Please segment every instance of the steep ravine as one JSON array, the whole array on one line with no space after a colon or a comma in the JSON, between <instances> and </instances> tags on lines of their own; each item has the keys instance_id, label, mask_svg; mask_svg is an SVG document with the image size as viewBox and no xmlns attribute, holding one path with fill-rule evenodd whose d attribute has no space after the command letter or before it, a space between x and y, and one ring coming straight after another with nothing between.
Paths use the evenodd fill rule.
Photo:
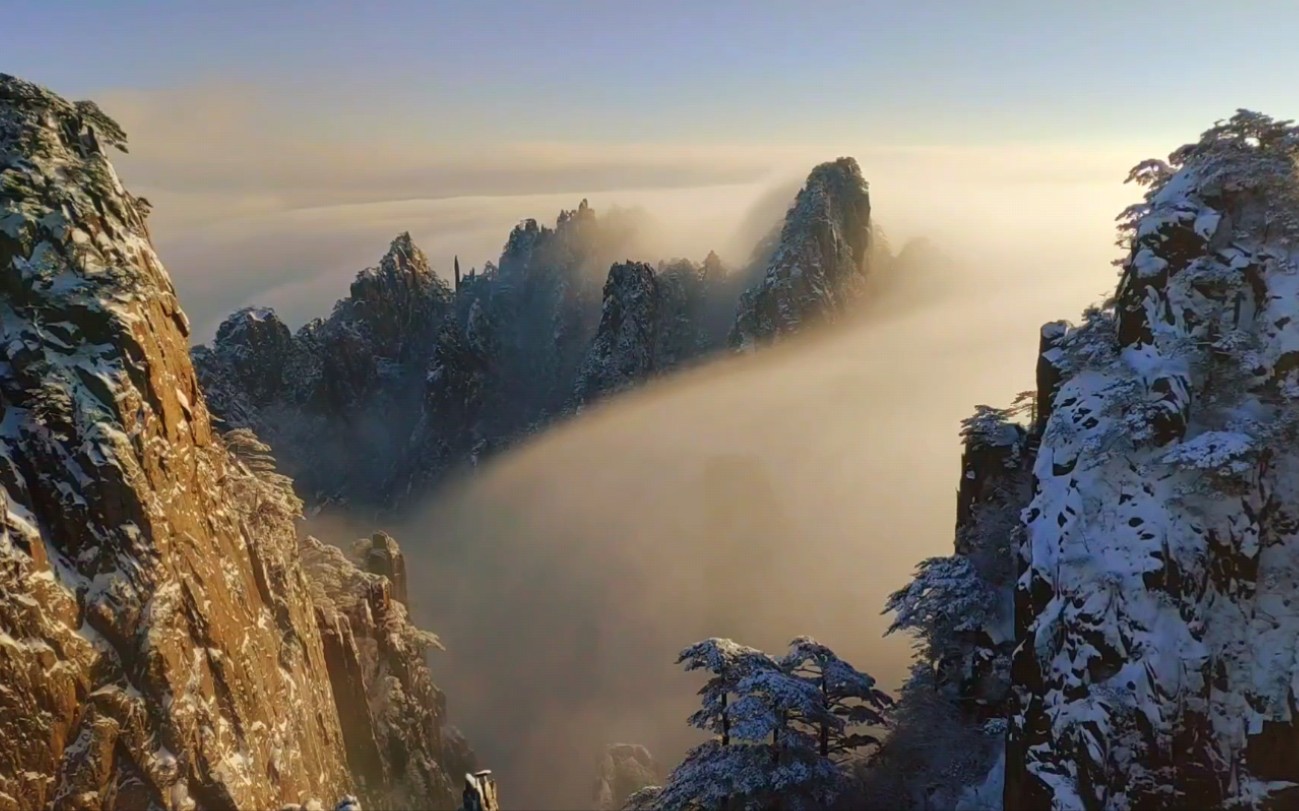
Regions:
<instances>
[{"instance_id":1,"label":"steep ravine","mask_svg":"<svg viewBox=\"0 0 1299 811\"><path fill-rule=\"evenodd\" d=\"M429 678L422 650L431 640L411 627L391 581L311 542L302 553L293 522L301 506L253 434L216 434L188 354L188 324L149 238L144 207L119 182L107 157L126 137L92 102L72 103L22 80L0 74L0 649L0 807L11 809L267 809L312 799L332 803L345 792L359 793L370 808L451 807L459 792L442 770L472 760L462 742L443 732L444 704ZM377 567L389 547L367 552Z\"/></svg>"}]
</instances>

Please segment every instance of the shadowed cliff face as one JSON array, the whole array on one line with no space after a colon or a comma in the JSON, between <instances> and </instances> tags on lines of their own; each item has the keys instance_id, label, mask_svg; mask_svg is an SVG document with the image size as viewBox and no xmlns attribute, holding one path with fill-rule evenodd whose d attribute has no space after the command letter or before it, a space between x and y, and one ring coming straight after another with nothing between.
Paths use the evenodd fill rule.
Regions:
<instances>
[{"instance_id":1,"label":"shadowed cliff face","mask_svg":"<svg viewBox=\"0 0 1299 811\"><path fill-rule=\"evenodd\" d=\"M187 326L167 276L150 245L141 210L116 179L105 152L124 137L91 103L73 105L33 85L0 75L0 507L0 684L0 804L18 808L149 807L264 808L312 796L332 799L347 786L345 758L306 581L297 562L293 518L297 505L235 460L215 437L187 353Z\"/></svg>"},{"instance_id":2,"label":"shadowed cliff face","mask_svg":"<svg viewBox=\"0 0 1299 811\"><path fill-rule=\"evenodd\" d=\"M816 166L785 217L780 237L760 282L745 292L740 301L730 339L734 346L749 346L757 342L764 342L841 316L864 286L871 227L869 188L856 161L849 157Z\"/></svg>"}]
</instances>

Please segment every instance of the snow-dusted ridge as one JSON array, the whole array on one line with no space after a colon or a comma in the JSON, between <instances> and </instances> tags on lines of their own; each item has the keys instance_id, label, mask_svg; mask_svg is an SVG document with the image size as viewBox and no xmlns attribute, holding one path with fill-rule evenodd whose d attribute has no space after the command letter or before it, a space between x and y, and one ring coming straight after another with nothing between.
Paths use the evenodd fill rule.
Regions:
<instances>
[{"instance_id":1,"label":"snow-dusted ridge","mask_svg":"<svg viewBox=\"0 0 1299 811\"><path fill-rule=\"evenodd\" d=\"M363 270L328 318L311 321L294 335L269 311L246 307L225 319L212 345L194 348L194 361L213 412L230 427L250 427L272 446L312 506L328 503L392 510L416 503L439 483L597 400L736 346L747 347L841 315L862 295L872 239L867 185L854 159L843 158L814 167L772 244L756 252L751 267L728 271L713 252L700 263L681 259L650 264L628 260L638 225L635 217L617 209L598 215L583 199L576 209L561 212L552 228L527 219L511 231L497 264L456 275L453 291L441 283L407 233L397 236L376 268Z\"/></svg>"},{"instance_id":2,"label":"snow-dusted ridge","mask_svg":"<svg viewBox=\"0 0 1299 811\"><path fill-rule=\"evenodd\" d=\"M777 245L760 283L743 293L730 337L732 345L744 348L794 332L810 323L834 320L863 289L871 237L869 188L855 159L847 157L815 166L787 215Z\"/></svg>"},{"instance_id":3,"label":"snow-dusted ridge","mask_svg":"<svg viewBox=\"0 0 1299 811\"><path fill-rule=\"evenodd\" d=\"M106 152L126 136L91 102L70 103L36 85L0 73L0 808L267 809L314 798L332 800L360 782L373 798L401 796L352 761L356 731L342 728L335 692L349 665L361 674L372 660L364 645L379 631L377 662L393 671L408 704L400 707L416 754L441 753L441 709L421 657L405 649L422 641L386 592L387 578L364 575L372 624L351 627L352 649L328 662L321 628L340 623L337 601L313 600L311 574L303 567L293 522L301 506L263 444L247 431L216 435L188 353L188 326L167 275L150 244L142 204L121 186ZM268 324L266 314L249 312L248 323ZM333 567L362 574L346 559ZM374 734L391 737L392 720ZM374 693L362 678L359 694Z\"/></svg>"},{"instance_id":4,"label":"snow-dusted ridge","mask_svg":"<svg viewBox=\"0 0 1299 811\"><path fill-rule=\"evenodd\" d=\"M1296 254L1299 129L1244 110L1162 161L1147 161L1131 177L1149 187L1144 200L1121 217L1129 248L1115 300L1087 312L1078 326L1044 332L1041 446L1034 467L1035 495L1024 515L1027 533L1018 597L1020 646L1015 661L1015 705L1008 751L1006 805L1013 809L1290 808L1299 800L1296 694L1299 671L1299 456L1294 450L1299 414L1299 258Z\"/></svg>"}]
</instances>

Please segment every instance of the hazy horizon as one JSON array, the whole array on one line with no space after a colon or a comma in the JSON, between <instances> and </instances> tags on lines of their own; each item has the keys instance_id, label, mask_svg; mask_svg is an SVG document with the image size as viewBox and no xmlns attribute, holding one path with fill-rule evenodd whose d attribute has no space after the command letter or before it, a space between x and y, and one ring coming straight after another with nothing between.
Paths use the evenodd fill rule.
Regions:
<instances>
[{"instance_id":1,"label":"hazy horizon","mask_svg":"<svg viewBox=\"0 0 1299 811\"><path fill-rule=\"evenodd\" d=\"M1075 196L1088 214L1078 225L1099 236L1128 195L1120 188L1128 167L1147 157L1162 156L1241 105L1280 115L1299 107L1299 94L1284 79L1285 25L1299 10L1278 2L1246 3L1255 13L1207 9L1189 15L1181 5L1105 3L1085 10L1006 0L976 8L932 2L667 4L671 8L578 2L559 4L392 2L377 10L340 3L224 3L221 10L143 0L104 5L17 0L7 8L8 27L53 26L61 33L58 45L20 38L9 44L3 68L73 98L92 98L126 127L132 151L116 161L126 184L153 203L152 232L194 323L196 341L208 340L224 314L248 304L275 305L292 324L329 312L356 272L377 262L395 233L409 229L442 274L458 254L465 269L496 258L512 225L529 216L545 223L586 196L597 207L641 205L664 224L658 257L736 253L729 230L764 190L843 154L856 156L872 185L878 218L895 239L939 235L934 219L1013 219L1009 195L1032 207L1038 194ZM1235 34L1253 45L1236 57L1256 78L1246 85L1183 54ZM1169 67L1143 93L1141 80L1162 63ZM954 196L978 194L963 214ZM1141 23L1159 17L1158 36Z\"/></svg>"}]
</instances>

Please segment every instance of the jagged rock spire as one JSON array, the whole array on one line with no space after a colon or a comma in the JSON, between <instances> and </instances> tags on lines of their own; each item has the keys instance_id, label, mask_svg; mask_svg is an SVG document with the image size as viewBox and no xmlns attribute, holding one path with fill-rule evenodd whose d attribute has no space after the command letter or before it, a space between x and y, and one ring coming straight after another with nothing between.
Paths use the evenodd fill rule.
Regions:
<instances>
[{"instance_id":1,"label":"jagged rock spire","mask_svg":"<svg viewBox=\"0 0 1299 811\"><path fill-rule=\"evenodd\" d=\"M743 349L794 331L808 323L836 318L848 301L863 290L871 228L869 188L855 159L846 157L815 166L786 217L777 247L762 281L742 295L730 339L732 345Z\"/></svg>"}]
</instances>

